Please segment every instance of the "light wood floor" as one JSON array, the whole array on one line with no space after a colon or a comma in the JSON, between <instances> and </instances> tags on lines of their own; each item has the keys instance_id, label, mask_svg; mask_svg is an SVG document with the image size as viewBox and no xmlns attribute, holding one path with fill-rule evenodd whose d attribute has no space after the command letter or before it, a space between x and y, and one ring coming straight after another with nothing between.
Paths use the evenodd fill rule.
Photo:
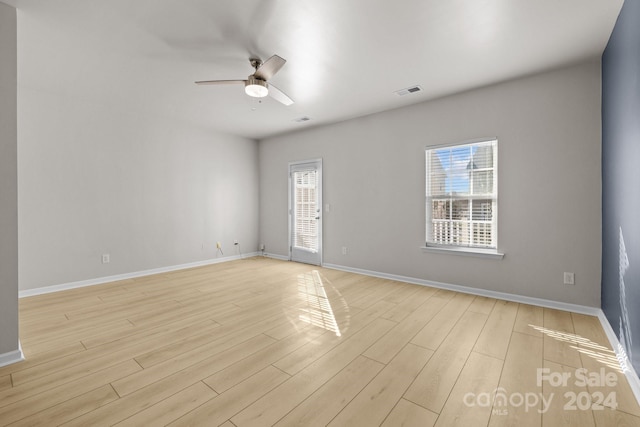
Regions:
<instances>
[{"instance_id":1,"label":"light wood floor","mask_svg":"<svg viewBox=\"0 0 640 427\"><path fill-rule=\"evenodd\" d=\"M20 299L21 342L28 360L0 369L0 425L130 426L181 425L226 426L314 425L349 426L640 426L640 411L597 318L264 258L244 260L33 297ZM541 368L553 381L568 373L567 385L537 379ZM590 384L580 385L581 373L589 374ZM600 384L603 377L616 386ZM618 410L610 409L614 396Z\"/></svg>"}]
</instances>

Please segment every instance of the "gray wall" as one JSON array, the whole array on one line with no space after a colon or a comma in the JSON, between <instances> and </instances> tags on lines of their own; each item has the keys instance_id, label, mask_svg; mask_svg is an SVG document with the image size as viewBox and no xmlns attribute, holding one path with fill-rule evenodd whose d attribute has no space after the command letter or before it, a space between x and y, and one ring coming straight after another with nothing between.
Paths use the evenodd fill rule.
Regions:
<instances>
[{"instance_id":1,"label":"gray wall","mask_svg":"<svg viewBox=\"0 0 640 427\"><path fill-rule=\"evenodd\" d=\"M19 85L19 127L20 289L29 289L206 260L221 257L214 246L218 240L222 243L225 256L235 255L233 240L238 238L244 251L256 250L258 230L258 154L256 141L219 134L168 118L108 106L34 88L26 85ZM111 263L101 264L101 254L110 253Z\"/></svg>"},{"instance_id":2,"label":"gray wall","mask_svg":"<svg viewBox=\"0 0 640 427\"><path fill-rule=\"evenodd\" d=\"M17 103L16 87L17 73L17 50L16 9L0 2L0 356L18 350L18 227L17 196Z\"/></svg>"},{"instance_id":3,"label":"gray wall","mask_svg":"<svg viewBox=\"0 0 640 427\"><path fill-rule=\"evenodd\" d=\"M20 289L25 290L228 257L239 253L232 240L238 239L244 252L256 251L258 231L258 150L256 141L218 133L195 126L191 123L126 104L115 105L90 94L78 96L72 87L60 84L52 88L32 77L38 74L30 70L22 75L18 84L20 252ZM18 47L26 59L32 54L30 43L21 43ZM112 261L102 265L101 255L109 253ZM224 256L215 250L218 240L223 245ZM34 64L25 60L18 63L24 68Z\"/></svg>"},{"instance_id":4,"label":"gray wall","mask_svg":"<svg viewBox=\"0 0 640 427\"><path fill-rule=\"evenodd\" d=\"M260 141L260 243L265 243L267 252L283 256L288 255L287 165L291 161L323 157L324 179L324 204L330 204L332 210L324 215L324 262L343 266L596 307L600 304L601 213L601 179L600 62L595 60L586 63L387 112ZM458 142L494 135L499 141L499 249L506 254L503 260L496 260L423 252L425 229L425 180L424 147L430 145ZM575 272L575 286L563 285L563 271ZM341 246L348 246L348 255L341 255Z\"/></svg>"},{"instance_id":5,"label":"gray wall","mask_svg":"<svg viewBox=\"0 0 640 427\"><path fill-rule=\"evenodd\" d=\"M640 120L640 0L626 0L603 57L603 142L603 158L602 162L603 184L603 235L602 308L634 366L636 372L640 372L640 267L640 222L638 218L640 207Z\"/></svg>"}]
</instances>

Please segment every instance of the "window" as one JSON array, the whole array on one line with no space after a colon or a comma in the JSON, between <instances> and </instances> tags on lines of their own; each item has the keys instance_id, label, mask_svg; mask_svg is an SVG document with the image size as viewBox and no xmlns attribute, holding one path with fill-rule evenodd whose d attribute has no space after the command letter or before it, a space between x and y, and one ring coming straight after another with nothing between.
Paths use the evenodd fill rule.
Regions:
<instances>
[{"instance_id":1,"label":"window","mask_svg":"<svg viewBox=\"0 0 640 427\"><path fill-rule=\"evenodd\" d=\"M293 246L297 248L302 248L314 252L318 252L318 199L316 194L318 187L318 171L314 169L313 170L293 171L294 197L294 233Z\"/></svg>"},{"instance_id":2,"label":"window","mask_svg":"<svg viewBox=\"0 0 640 427\"><path fill-rule=\"evenodd\" d=\"M497 250L497 139L455 145L432 147L426 148L426 245L447 248L467 248Z\"/></svg>"}]
</instances>

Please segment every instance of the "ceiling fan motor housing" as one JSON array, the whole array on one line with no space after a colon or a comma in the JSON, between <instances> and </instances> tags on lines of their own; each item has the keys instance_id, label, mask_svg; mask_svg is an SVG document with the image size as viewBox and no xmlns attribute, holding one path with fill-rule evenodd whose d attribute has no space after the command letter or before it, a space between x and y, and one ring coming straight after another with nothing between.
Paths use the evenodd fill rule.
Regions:
<instances>
[{"instance_id":1,"label":"ceiling fan motor housing","mask_svg":"<svg viewBox=\"0 0 640 427\"><path fill-rule=\"evenodd\" d=\"M264 97L268 95L268 85L266 81L255 77L254 75L250 75L245 82L245 92L250 96L259 98Z\"/></svg>"}]
</instances>

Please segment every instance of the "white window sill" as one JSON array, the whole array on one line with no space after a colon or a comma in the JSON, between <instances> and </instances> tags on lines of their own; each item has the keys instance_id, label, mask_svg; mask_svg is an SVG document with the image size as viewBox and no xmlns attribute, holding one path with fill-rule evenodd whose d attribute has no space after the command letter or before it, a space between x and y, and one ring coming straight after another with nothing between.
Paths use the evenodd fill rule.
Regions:
<instances>
[{"instance_id":1,"label":"white window sill","mask_svg":"<svg viewBox=\"0 0 640 427\"><path fill-rule=\"evenodd\" d=\"M451 247L429 246L424 246L420 248L425 252L432 252L444 254L449 254L465 256L477 257L495 259L501 259L504 257L504 253L501 253L495 250L488 250L472 248Z\"/></svg>"}]
</instances>

